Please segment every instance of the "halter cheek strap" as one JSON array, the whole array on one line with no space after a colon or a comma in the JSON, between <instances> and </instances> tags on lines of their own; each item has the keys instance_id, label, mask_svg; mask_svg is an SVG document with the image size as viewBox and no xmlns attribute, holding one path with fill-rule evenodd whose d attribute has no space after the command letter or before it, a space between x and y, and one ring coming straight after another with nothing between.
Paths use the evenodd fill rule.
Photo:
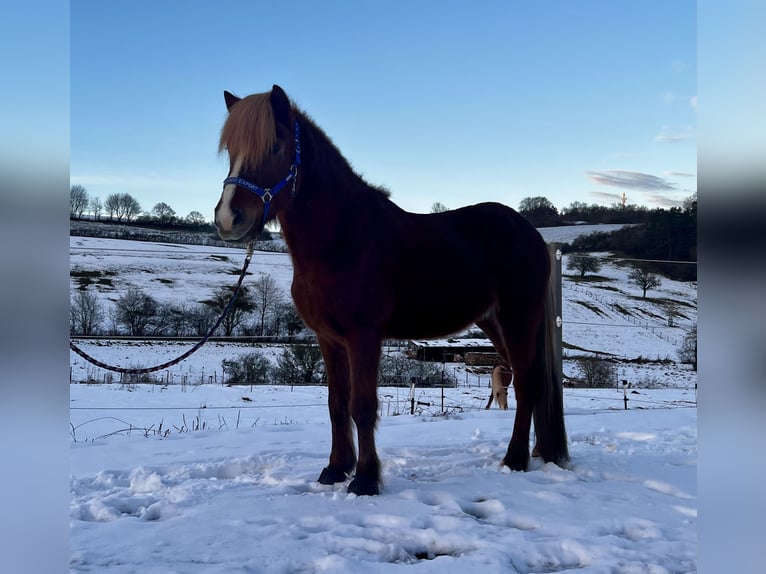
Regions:
<instances>
[{"instance_id":1,"label":"halter cheek strap","mask_svg":"<svg viewBox=\"0 0 766 574\"><path fill-rule=\"evenodd\" d=\"M263 215L260 230L264 230L271 202L278 192L282 190L288 183L292 182L292 193L295 194L295 185L298 172L298 168L301 164L301 156L299 132L299 127L297 119L294 124L295 152L295 160L291 165L287 175L271 188L263 188L241 177L229 177L224 180L223 185L233 184L237 186L245 189L257 195L264 203Z\"/></svg>"}]
</instances>

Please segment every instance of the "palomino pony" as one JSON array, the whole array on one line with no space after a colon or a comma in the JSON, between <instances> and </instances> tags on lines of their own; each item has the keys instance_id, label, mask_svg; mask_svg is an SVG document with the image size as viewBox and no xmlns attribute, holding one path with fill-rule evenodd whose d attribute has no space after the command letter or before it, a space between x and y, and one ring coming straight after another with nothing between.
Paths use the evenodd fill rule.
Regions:
<instances>
[{"instance_id":1,"label":"palomino pony","mask_svg":"<svg viewBox=\"0 0 766 574\"><path fill-rule=\"evenodd\" d=\"M502 364L494 367L491 377L491 392L485 409L490 409L493 401L497 402L499 408L503 410L508 410L507 399L508 389L512 382L513 378L512 371Z\"/></svg>"},{"instance_id":2,"label":"palomino pony","mask_svg":"<svg viewBox=\"0 0 766 574\"><path fill-rule=\"evenodd\" d=\"M215 222L221 239L244 242L256 237L268 221L277 217L294 265L292 296L302 319L317 335L327 372L332 441L329 462L317 480L324 485L345 481L354 472L347 491L360 495L378 495L381 481L374 434L377 422L377 376L383 338L432 338L452 334L474 323L486 333L504 361L513 367L517 407L512 435L503 463L513 470L526 470L529 461L530 426L535 418L536 450L546 462L562 463L568 459L561 383L552 364L553 292L549 287L550 260L545 242L535 228L511 208L495 203L485 203L436 214L424 215L406 212L392 202L385 191L370 185L357 175L326 134L275 85L271 91L242 98L224 92L229 114L222 129L219 149L228 153L231 166L215 211ZM358 438L358 458L354 446L353 427Z\"/></svg>"}]
</instances>

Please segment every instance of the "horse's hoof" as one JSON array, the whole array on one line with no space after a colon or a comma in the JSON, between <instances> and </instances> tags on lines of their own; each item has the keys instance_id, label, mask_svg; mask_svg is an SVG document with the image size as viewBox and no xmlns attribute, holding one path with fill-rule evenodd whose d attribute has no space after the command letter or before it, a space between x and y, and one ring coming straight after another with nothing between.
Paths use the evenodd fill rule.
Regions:
<instances>
[{"instance_id":1,"label":"horse's hoof","mask_svg":"<svg viewBox=\"0 0 766 574\"><path fill-rule=\"evenodd\" d=\"M325 485L331 485L339 482L343 482L346 480L347 476L345 472L333 469L330 467L325 467L322 471L318 479L318 483Z\"/></svg>"},{"instance_id":2,"label":"horse's hoof","mask_svg":"<svg viewBox=\"0 0 766 574\"><path fill-rule=\"evenodd\" d=\"M503 460L503 464L513 471L526 471L528 467L530 458L528 449L523 451L515 452L508 452Z\"/></svg>"},{"instance_id":3,"label":"horse's hoof","mask_svg":"<svg viewBox=\"0 0 766 574\"><path fill-rule=\"evenodd\" d=\"M379 494L379 486L377 480L372 480L368 478L357 476L351 482L348 487L348 492L361 496L370 496Z\"/></svg>"}]
</instances>

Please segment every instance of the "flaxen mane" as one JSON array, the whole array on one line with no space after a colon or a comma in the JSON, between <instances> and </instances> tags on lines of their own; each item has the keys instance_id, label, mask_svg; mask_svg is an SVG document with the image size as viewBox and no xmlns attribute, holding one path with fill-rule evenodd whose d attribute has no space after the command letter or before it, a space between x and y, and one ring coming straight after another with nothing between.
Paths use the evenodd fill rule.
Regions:
<instances>
[{"instance_id":1,"label":"flaxen mane","mask_svg":"<svg viewBox=\"0 0 766 574\"><path fill-rule=\"evenodd\" d=\"M269 93L246 96L231 108L229 115L222 129L219 144L219 154L227 150L231 158L242 158L246 166L251 169L256 169L275 143L275 125L273 111L269 99Z\"/></svg>"}]
</instances>

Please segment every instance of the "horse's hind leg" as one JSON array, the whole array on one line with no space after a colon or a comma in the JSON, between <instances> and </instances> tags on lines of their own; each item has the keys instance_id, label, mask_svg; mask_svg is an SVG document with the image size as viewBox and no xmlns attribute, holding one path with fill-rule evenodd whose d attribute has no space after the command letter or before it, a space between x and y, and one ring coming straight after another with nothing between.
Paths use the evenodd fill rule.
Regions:
<instances>
[{"instance_id":1,"label":"horse's hind leg","mask_svg":"<svg viewBox=\"0 0 766 574\"><path fill-rule=\"evenodd\" d=\"M320 337L319 341L325 364L328 380L328 402L332 431L332 444L328 467L324 468L318 480L322 484L332 484L345 481L347 477L353 470L356 463L356 457L352 434L350 411L350 386L348 357L346 351L341 345Z\"/></svg>"},{"instance_id":2,"label":"horse's hind leg","mask_svg":"<svg viewBox=\"0 0 766 574\"><path fill-rule=\"evenodd\" d=\"M513 431L503 463L512 470L526 470L530 459L529 444L534 405L536 404L540 381L533 371L536 341L536 333L540 315L534 310L539 309L519 293L515 293L496 309L492 315L480 326L487 334L505 361L510 365L513 372L513 386L516 403Z\"/></svg>"}]
</instances>

